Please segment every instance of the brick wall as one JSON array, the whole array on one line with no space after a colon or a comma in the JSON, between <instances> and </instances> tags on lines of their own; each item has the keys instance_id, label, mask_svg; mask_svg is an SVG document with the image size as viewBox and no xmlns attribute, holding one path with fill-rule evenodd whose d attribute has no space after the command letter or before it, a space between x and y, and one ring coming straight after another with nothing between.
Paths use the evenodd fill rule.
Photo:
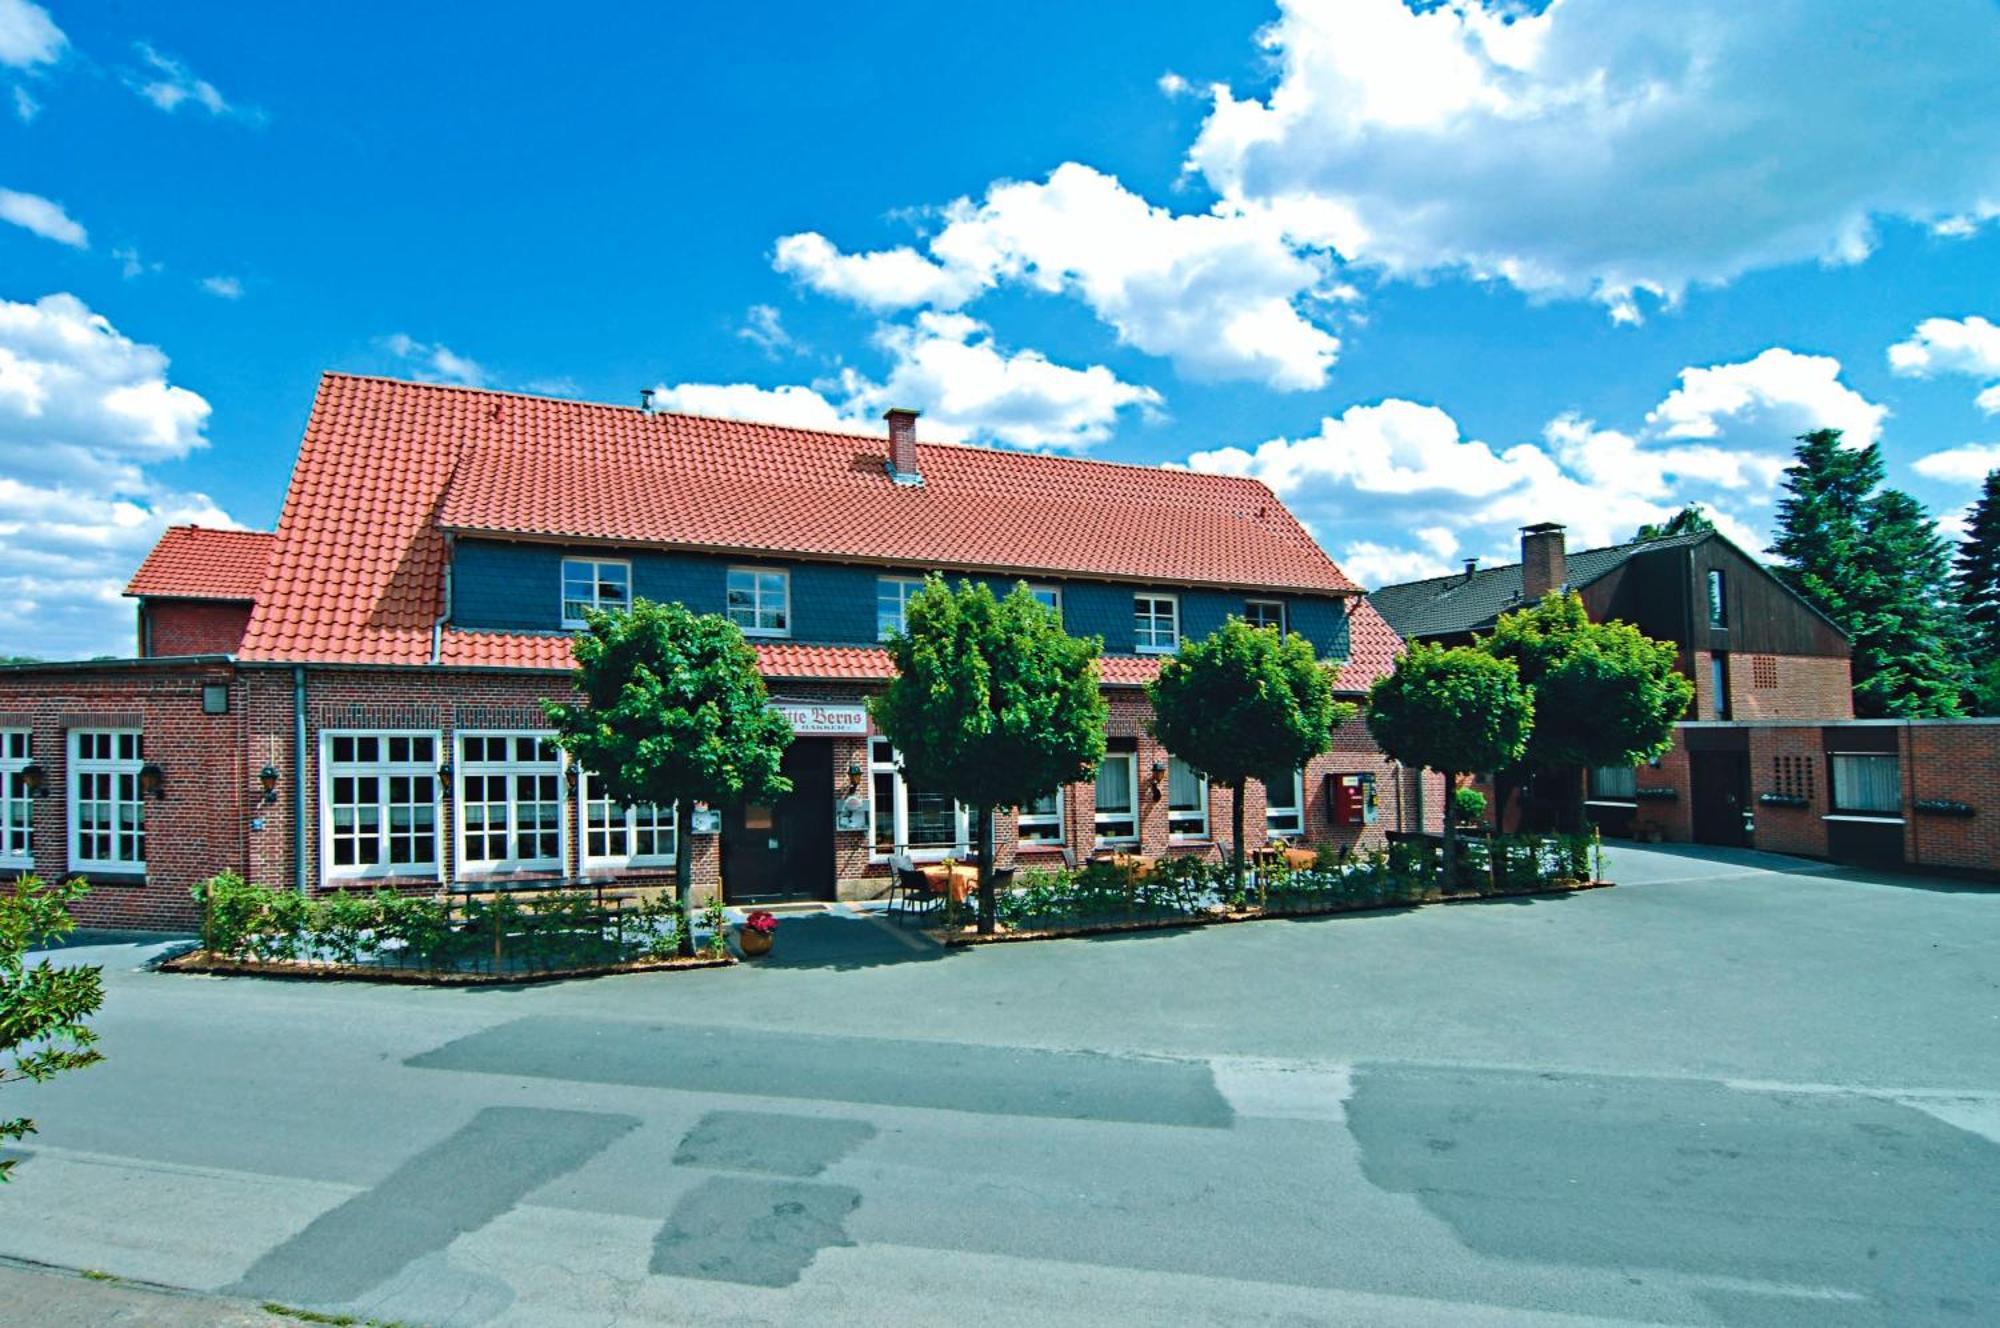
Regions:
<instances>
[{"instance_id":1,"label":"brick wall","mask_svg":"<svg viewBox=\"0 0 2000 1328\"><path fill-rule=\"evenodd\" d=\"M1745 652L1731 652L1727 654L1730 712L1727 718L1735 720L1837 720L1853 718L1851 673L1847 658L1793 655L1762 655ZM1711 651L1694 651L1689 667L1697 692L1688 720L1716 720Z\"/></svg>"},{"instance_id":2,"label":"brick wall","mask_svg":"<svg viewBox=\"0 0 2000 1328\"><path fill-rule=\"evenodd\" d=\"M234 654L240 646L252 609L248 602L188 600L146 599L141 607L144 653L151 657L220 654Z\"/></svg>"},{"instance_id":3,"label":"brick wall","mask_svg":"<svg viewBox=\"0 0 2000 1328\"><path fill-rule=\"evenodd\" d=\"M49 882L84 874L92 888L75 912L85 926L176 930L191 925L196 914L187 888L222 867L242 865L254 773L245 769L245 712L243 684L225 664L94 670L11 671L0 676L0 728L27 728L32 734L32 758L45 772L46 794L32 804L32 870ZM89 872L70 860L68 835L69 731L94 727L134 727L143 730L143 759L162 768L161 797L145 801L145 864L142 873ZM203 687L221 686L228 700L227 714L203 712Z\"/></svg>"}]
</instances>

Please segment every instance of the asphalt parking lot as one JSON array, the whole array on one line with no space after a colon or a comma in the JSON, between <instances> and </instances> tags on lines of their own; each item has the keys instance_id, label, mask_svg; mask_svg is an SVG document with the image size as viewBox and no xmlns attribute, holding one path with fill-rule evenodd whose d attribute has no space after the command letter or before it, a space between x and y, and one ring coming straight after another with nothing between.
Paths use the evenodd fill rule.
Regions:
<instances>
[{"instance_id":1,"label":"asphalt parking lot","mask_svg":"<svg viewBox=\"0 0 2000 1328\"><path fill-rule=\"evenodd\" d=\"M72 952L106 966L105 1065L0 1100L43 1124L0 1202L0 1257L411 1324L1180 1322L1886 1324L2000 1322L2000 890L1729 851L1609 849L1616 889L1566 897L946 952L845 911L786 922L774 964L519 988L457 991L176 976L146 970L158 944L122 942ZM29 1322L81 1282L13 1275L0 1280L0 1321Z\"/></svg>"}]
</instances>

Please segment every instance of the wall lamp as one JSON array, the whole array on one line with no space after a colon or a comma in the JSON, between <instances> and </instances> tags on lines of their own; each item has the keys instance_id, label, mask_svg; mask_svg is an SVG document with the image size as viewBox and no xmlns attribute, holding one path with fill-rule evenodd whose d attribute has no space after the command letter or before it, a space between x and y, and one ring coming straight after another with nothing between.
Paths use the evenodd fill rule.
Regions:
<instances>
[{"instance_id":1,"label":"wall lamp","mask_svg":"<svg viewBox=\"0 0 2000 1328\"><path fill-rule=\"evenodd\" d=\"M21 768L18 773L22 787L28 797L36 799L47 794L47 777L45 768L38 763L31 763Z\"/></svg>"},{"instance_id":2,"label":"wall lamp","mask_svg":"<svg viewBox=\"0 0 2000 1328\"><path fill-rule=\"evenodd\" d=\"M847 776L848 780L847 789L850 793L858 792L861 782L863 771L862 766L856 762L850 762L847 768Z\"/></svg>"},{"instance_id":3,"label":"wall lamp","mask_svg":"<svg viewBox=\"0 0 2000 1328\"><path fill-rule=\"evenodd\" d=\"M451 798L453 769L452 765L448 761L440 764L437 770L437 777L441 796L446 799Z\"/></svg>"},{"instance_id":4,"label":"wall lamp","mask_svg":"<svg viewBox=\"0 0 2000 1328\"><path fill-rule=\"evenodd\" d=\"M164 773L162 767L156 763L148 763L142 766L138 775L139 791L142 799L164 800Z\"/></svg>"},{"instance_id":5,"label":"wall lamp","mask_svg":"<svg viewBox=\"0 0 2000 1328\"><path fill-rule=\"evenodd\" d=\"M278 786L279 780L279 773L274 765L266 764L259 773L259 782L262 793L262 802L267 805L279 802Z\"/></svg>"},{"instance_id":6,"label":"wall lamp","mask_svg":"<svg viewBox=\"0 0 2000 1328\"><path fill-rule=\"evenodd\" d=\"M1163 778L1167 770L1166 763L1156 760L1151 765L1150 793L1153 800L1158 801L1163 796L1162 789Z\"/></svg>"}]
</instances>

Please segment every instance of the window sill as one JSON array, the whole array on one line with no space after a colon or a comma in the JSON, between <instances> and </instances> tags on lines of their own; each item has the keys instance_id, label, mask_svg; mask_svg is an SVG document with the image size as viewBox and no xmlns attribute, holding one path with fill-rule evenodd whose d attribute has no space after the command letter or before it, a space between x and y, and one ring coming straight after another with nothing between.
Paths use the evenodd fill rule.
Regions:
<instances>
[{"instance_id":1,"label":"window sill","mask_svg":"<svg viewBox=\"0 0 2000 1328\"><path fill-rule=\"evenodd\" d=\"M484 866L473 869L461 869L453 875L455 884L515 881L532 878L557 878L563 874L562 863L554 861Z\"/></svg>"},{"instance_id":2,"label":"window sill","mask_svg":"<svg viewBox=\"0 0 2000 1328\"><path fill-rule=\"evenodd\" d=\"M935 864L949 858L963 860L971 856L971 850L968 845L952 849L915 849L905 850L903 856L907 856L913 863L926 863ZM886 864L894 854L872 853L867 861L872 864Z\"/></svg>"},{"instance_id":3,"label":"window sill","mask_svg":"<svg viewBox=\"0 0 2000 1328\"><path fill-rule=\"evenodd\" d=\"M1584 805L1589 806L1607 807L1629 809L1636 809L1638 803L1636 799L1587 799Z\"/></svg>"},{"instance_id":4,"label":"window sill","mask_svg":"<svg viewBox=\"0 0 2000 1328\"><path fill-rule=\"evenodd\" d=\"M676 860L669 858L636 858L632 859L587 859L582 862L580 874L587 877L594 875L608 875L625 872L672 872L677 866Z\"/></svg>"},{"instance_id":5,"label":"window sill","mask_svg":"<svg viewBox=\"0 0 2000 1328\"><path fill-rule=\"evenodd\" d=\"M1171 646L1135 646L1134 653L1140 655L1162 656L1174 654L1178 648L1178 644Z\"/></svg>"},{"instance_id":6,"label":"window sill","mask_svg":"<svg viewBox=\"0 0 2000 1328\"><path fill-rule=\"evenodd\" d=\"M324 871L322 875L322 887L329 888L344 885L364 885L372 881L421 879L442 880L440 872L435 864L395 869L355 872Z\"/></svg>"},{"instance_id":7,"label":"window sill","mask_svg":"<svg viewBox=\"0 0 2000 1328\"><path fill-rule=\"evenodd\" d=\"M130 878L142 881L146 873L145 864L126 865L70 862L66 875L82 876L93 880L100 877L113 878Z\"/></svg>"},{"instance_id":8,"label":"window sill","mask_svg":"<svg viewBox=\"0 0 2000 1328\"><path fill-rule=\"evenodd\" d=\"M1902 825L1906 823L1903 817L1878 814L1846 813L1831 813L1822 815L1822 820L1829 821L1853 823Z\"/></svg>"},{"instance_id":9,"label":"window sill","mask_svg":"<svg viewBox=\"0 0 2000 1328\"><path fill-rule=\"evenodd\" d=\"M747 628L739 626L739 630L746 638L767 639L789 639L792 634L789 630L776 630Z\"/></svg>"}]
</instances>

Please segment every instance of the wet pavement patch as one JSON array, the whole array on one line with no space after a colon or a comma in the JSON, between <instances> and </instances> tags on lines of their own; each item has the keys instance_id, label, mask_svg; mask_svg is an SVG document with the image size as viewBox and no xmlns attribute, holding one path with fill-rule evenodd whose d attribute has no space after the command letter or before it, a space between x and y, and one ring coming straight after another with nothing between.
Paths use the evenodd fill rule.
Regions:
<instances>
[{"instance_id":1,"label":"wet pavement patch","mask_svg":"<svg viewBox=\"0 0 2000 1328\"><path fill-rule=\"evenodd\" d=\"M709 1093L872 1104L980 1113L1227 1129L1235 1117L1204 1062L913 1040L736 1030L569 1017L528 1017L490 1028L408 1059L413 1067Z\"/></svg>"},{"instance_id":2,"label":"wet pavement patch","mask_svg":"<svg viewBox=\"0 0 2000 1328\"><path fill-rule=\"evenodd\" d=\"M343 1304L358 1298L424 1255L442 1250L459 1236L478 1229L508 1211L537 1188L582 1166L640 1123L625 1115L535 1108L488 1107L447 1138L413 1156L369 1190L320 1215L296 1235L263 1255L227 1293L253 1298L305 1304Z\"/></svg>"},{"instance_id":3,"label":"wet pavement patch","mask_svg":"<svg viewBox=\"0 0 2000 1328\"><path fill-rule=\"evenodd\" d=\"M649 1270L654 1274L773 1287L791 1286L822 1249L853 1245L844 1230L844 1221L860 1204L859 1192L844 1186L717 1176L684 1195L656 1239Z\"/></svg>"},{"instance_id":4,"label":"wet pavement patch","mask_svg":"<svg viewBox=\"0 0 2000 1328\"><path fill-rule=\"evenodd\" d=\"M720 1111L707 1113L682 1140L674 1158L674 1165L716 1170L757 1172L796 1177L813 1177L876 1135L875 1127L863 1121L773 1113Z\"/></svg>"},{"instance_id":5,"label":"wet pavement patch","mask_svg":"<svg viewBox=\"0 0 2000 1328\"><path fill-rule=\"evenodd\" d=\"M1360 1067L1347 1111L1367 1179L1386 1190L1411 1195L1477 1253L1525 1263L1661 1270L1682 1278L1725 1323L2000 1322L2000 1147L1899 1104L1856 1094L1746 1090L1706 1081L1414 1067Z\"/></svg>"}]
</instances>

